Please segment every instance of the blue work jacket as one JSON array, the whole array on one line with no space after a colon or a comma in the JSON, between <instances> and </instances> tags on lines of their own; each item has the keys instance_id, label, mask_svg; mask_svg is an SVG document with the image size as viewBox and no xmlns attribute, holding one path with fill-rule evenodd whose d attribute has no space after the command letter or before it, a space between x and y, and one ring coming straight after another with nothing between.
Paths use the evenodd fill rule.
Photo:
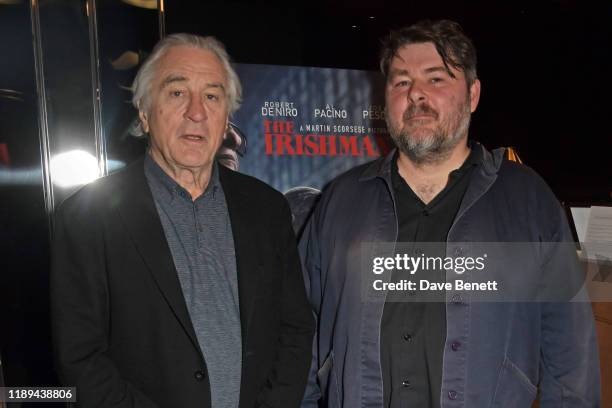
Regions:
<instances>
[{"instance_id":1,"label":"blue work jacket","mask_svg":"<svg viewBox=\"0 0 612 408\"><path fill-rule=\"evenodd\" d=\"M391 179L392 152L387 156L353 169L333 180L323 194L303 234L300 247L307 290L317 321L317 333L313 346L313 362L302 407L355 408L381 408L383 404L383 389L380 356L380 326L385 301L370 301L364 293L362 265L364 243L397 241L398 228ZM529 408L538 395L541 408L598 407L600 403L600 383L597 344L591 307L584 297L582 302L471 302L470 296L452 290L446 292L447 333L444 350L440 403L443 408L473 408L486 407ZM572 238L562 207L544 181L529 167L505 159L504 148L489 152L480 144L472 142L472 149L482 149L482 162L475 170L447 238L447 255L469 254L469 248L461 243L478 242L571 242ZM536 268L546 262L545 253L537 253L528 261ZM502 264L500 274L513 274L515 270Z\"/></svg>"}]
</instances>

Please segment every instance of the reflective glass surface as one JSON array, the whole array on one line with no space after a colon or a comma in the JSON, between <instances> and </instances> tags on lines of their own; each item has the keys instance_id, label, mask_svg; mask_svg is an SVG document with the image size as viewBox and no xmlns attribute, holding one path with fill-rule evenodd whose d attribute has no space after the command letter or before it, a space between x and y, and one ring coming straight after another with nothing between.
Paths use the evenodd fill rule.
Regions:
<instances>
[{"instance_id":1,"label":"reflective glass surface","mask_svg":"<svg viewBox=\"0 0 612 408\"><path fill-rule=\"evenodd\" d=\"M133 136L131 131L137 119L137 111L132 107L130 87L139 67L159 38L157 1L115 1L98 2L97 13L99 50L102 116L103 132L106 143L109 173L114 172L143 154L146 148L146 139Z\"/></svg>"},{"instance_id":2,"label":"reflective glass surface","mask_svg":"<svg viewBox=\"0 0 612 408\"><path fill-rule=\"evenodd\" d=\"M13 2L13 4L0 3L0 105L0 322L0 353L5 384L9 386L28 386L40 384L52 385L56 382L52 367L48 306L49 225L45 206L42 180L37 97L34 64L29 4L25 2Z\"/></svg>"}]
</instances>

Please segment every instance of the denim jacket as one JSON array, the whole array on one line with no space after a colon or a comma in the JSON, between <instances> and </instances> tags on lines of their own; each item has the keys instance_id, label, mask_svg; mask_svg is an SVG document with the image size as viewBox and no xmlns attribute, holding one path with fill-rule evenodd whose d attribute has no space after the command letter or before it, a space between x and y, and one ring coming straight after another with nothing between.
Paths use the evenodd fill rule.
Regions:
<instances>
[{"instance_id":1,"label":"denim jacket","mask_svg":"<svg viewBox=\"0 0 612 408\"><path fill-rule=\"evenodd\" d=\"M332 181L325 191L304 232L300 246L308 295L317 321L317 333L313 346L313 361L302 408L322 406L332 408L382 408L383 390L380 357L380 327L384 303L364 300L360 264L363 242L395 242L398 228L391 182L391 154L351 170ZM538 393L541 408L598 407L600 403L599 360L592 312L589 302L471 302L469 297L448 290L446 294L447 334L444 351L440 403L443 408L516 407L530 408ZM528 167L506 160L502 148L489 153L481 144L473 143L471 148L482 149L482 162L475 170L447 238L447 256L470 252L459 243L480 242L543 242L572 241L571 234L562 209L554 195L542 179ZM535 255L532 264L539 265L544 255ZM501 273L512 274L511 266Z\"/></svg>"}]
</instances>

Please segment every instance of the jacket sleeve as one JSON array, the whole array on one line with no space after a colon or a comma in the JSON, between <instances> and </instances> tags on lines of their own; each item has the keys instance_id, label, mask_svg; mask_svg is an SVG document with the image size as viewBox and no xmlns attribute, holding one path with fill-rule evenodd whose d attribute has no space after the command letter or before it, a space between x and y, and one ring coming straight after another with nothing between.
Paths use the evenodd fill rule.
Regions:
<instances>
[{"instance_id":1,"label":"jacket sleeve","mask_svg":"<svg viewBox=\"0 0 612 408\"><path fill-rule=\"evenodd\" d=\"M540 377L540 408L568 407L583 408L600 407L600 377L597 341L594 320L591 306L585 286L584 275L578 263L571 234L561 208L559 208L559 228L550 240L560 244L550 246L544 269L544 275L549 285L555 285L548 293L547 300L542 305L542 327Z\"/></svg>"},{"instance_id":2,"label":"jacket sleeve","mask_svg":"<svg viewBox=\"0 0 612 408\"><path fill-rule=\"evenodd\" d=\"M101 230L95 227L100 221L86 200L79 205L74 200L70 200L70 206L61 206L56 214L52 254L52 263L50 288L53 342L57 370L63 385L77 387L77 405L86 407L147 408L157 407L154 403L135 387L123 379L108 355L109 343L109 328L108 295L106 281L104 243Z\"/></svg>"},{"instance_id":3,"label":"jacket sleeve","mask_svg":"<svg viewBox=\"0 0 612 408\"><path fill-rule=\"evenodd\" d=\"M279 252L282 259L283 277L281 299L281 331L279 340L280 348L277 361L266 381L266 385L257 397L257 406L263 408L285 408L298 407L303 394L311 358L311 348L314 329L314 324L306 296L304 282L300 265L295 236L291 224L291 213L287 202L283 199L279 217L280 223L279 230Z\"/></svg>"},{"instance_id":4,"label":"jacket sleeve","mask_svg":"<svg viewBox=\"0 0 612 408\"><path fill-rule=\"evenodd\" d=\"M304 279L306 286L307 294L310 301L315 319L317 329L318 323L319 308L321 297L320 285L321 285L320 271L321 269L318 232L316 210L305 228L299 244L299 249L302 260ZM313 339L312 350L312 359L306 388L302 402L301 408L317 408L322 397L317 375L319 367L318 328Z\"/></svg>"}]
</instances>

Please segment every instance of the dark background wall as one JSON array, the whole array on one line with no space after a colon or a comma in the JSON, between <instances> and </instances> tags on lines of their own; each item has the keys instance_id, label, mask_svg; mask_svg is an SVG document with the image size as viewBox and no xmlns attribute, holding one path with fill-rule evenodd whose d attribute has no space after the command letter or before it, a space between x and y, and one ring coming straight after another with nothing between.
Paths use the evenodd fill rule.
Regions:
<instances>
[{"instance_id":1,"label":"dark background wall","mask_svg":"<svg viewBox=\"0 0 612 408\"><path fill-rule=\"evenodd\" d=\"M480 106L473 119L471 136L490 147L514 146L525 163L536 169L549 183L559 198L565 201L609 201L612 188L612 135L607 123L612 107L610 100L612 86L607 77L612 70L612 2L558 0L520 1L368 1L316 0L307 2L245 1L206 2L194 7L187 2L169 2L166 7L166 32L189 31L219 36L237 62L377 70L380 39L390 30L426 18L449 18L459 21L478 47L479 73L483 88ZM227 17L220 24L218 15Z\"/></svg>"},{"instance_id":2,"label":"dark background wall","mask_svg":"<svg viewBox=\"0 0 612 408\"><path fill-rule=\"evenodd\" d=\"M514 146L525 163L540 173L562 201L588 203L609 202L612 189L612 136L609 129L612 61L612 3L560 0L496 2L442 1L368 1L359 0L265 1L189 1L165 0L162 25L167 33L184 31L216 36L225 43L236 62L377 70L379 40L391 29L425 18L450 18L459 21L477 45L483 91L479 110L474 114L471 136L489 147ZM120 0L42 0L35 9L26 0L0 0L0 321L0 351L7 385L48 385L56 382L52 367L48 313L48 277L50 222L49 211L77 187L64 188L45 182L46 157L76 147L113 161L127 163L142 152L145 144L127 134L135 114L130 105L128 88L138 66L160 36L160 20L156 2L141 1L153 8L136 7ZM32 15L39 19L38 32L33 27Z\"/></svg>"}]
</instances>

